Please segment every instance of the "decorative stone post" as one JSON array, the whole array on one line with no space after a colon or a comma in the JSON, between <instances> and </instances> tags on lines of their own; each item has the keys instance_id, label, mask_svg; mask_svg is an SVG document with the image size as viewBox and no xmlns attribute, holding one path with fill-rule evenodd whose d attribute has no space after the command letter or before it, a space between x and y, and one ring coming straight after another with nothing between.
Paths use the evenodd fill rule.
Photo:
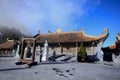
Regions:
<instances>
[{"instance_id":1,"label":"decorative stone post","mask_svg":"<svg viewBox=\"0 0 120 80\"><path fill-rule=\"evenodd\" d=\"M42 61L48 61L48 44L46 39L44 46L44 52L42 57Z\"/></svg>"},{"instance_id":2,"label":"decorative stone post","mask_svg":"<svg viewBox=\"0 0 120 80\"><path fill-rule=\"evenodd\" d=\"M63 51L62 44L59 43L60 48L59 49L59 50L62 55Z\"/></svg>"},{"instance_id":3,"label":"decorative stone post","mask_svg":"<svg viewBox=\"0 0 120 80\"><path fill-rule=\"evenodd\" d=\"M17 45L17 50L15 56L16 57L18 58L19 56L19 49L20 45Z\"/></svg>"}]
</instances>

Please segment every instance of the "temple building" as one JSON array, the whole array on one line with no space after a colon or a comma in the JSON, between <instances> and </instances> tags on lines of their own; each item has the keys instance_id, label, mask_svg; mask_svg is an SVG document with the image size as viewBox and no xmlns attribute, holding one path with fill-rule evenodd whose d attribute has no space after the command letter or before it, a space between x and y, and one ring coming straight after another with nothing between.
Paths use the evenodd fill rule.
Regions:
<instances>
[{"instance_id":1,"label":"temple building","mask_svg":"<svg viewBox=\"0 0 120 80\"><path fill-rule=\"evenodd\" d=\"M103 53L104 51L104 56L103 57L104 61L112 61L116 63L120 63L120 34L118 33L116 37L115 43L114 44L107 47L102 48Z\"/></svg>"},{"instance_id":2,"label":"temple building","mask_svg":"<svg viewBox=\"0 0 120 80\"><path fill-rule=\"evenodd\" d=\"M68 56L69 57L65 59L71 58L71 54L73 55L77 55L79 48L80 50L80 45L82 42L85 47L87 54L88 55L92 56L100 53L101 51L101 47L104 42L108 36L109 35L108 30L106 27L105 32L106 33L99 35L101 36L92 36L85 34L85 33L83 28L82 31L63 32L62 31L61 29L56 29L58 30L54 33L48 32L50 33L44 34L40 34L40 32L31 38L22 38L22 40L20 50L20 61L15 64L17 64L26 63L31 64L35 62L40 62L40 59L43 61L53 60L53 55L57 54L58 56L62 54L62 55L67 54ZM100 60L101 56L98 56L99 60ZM43 56L40 58L41 54ZM76 61L76 56L75 59ZM52 57L51 55L52 53ZM65 57L67 57L66 55Z\"/></svg>"},{"instance_id":3,"label":"temple building","mask_svg":"<svg viewBox=\"0 0 120 80\"><path fill-rule=\"evenodd\" d=\"M17 42L14 40L8 40L7 38L7 41L0 44L0 56L4 57L3 56L9 57L7 56L15 56L15 53L17 49Z\"/></svg>"},{"instance_id":4,"label":"temple building","mask_svg":"<svg viewBox=\"0 0 120 80\"><path fill-rule=\"evenodd\" d=\"M53 51L56 51L57 54L77 54L79 48L81 43L83 43L86 49L88 55L93 55L97 53L97 49L98 45L99 44L101 43L102 45L108 36L109 35L108 30L108 29L106 27L105 32L106 33L99 35L101 36L92 36L85 34L84 29L83 29L80 31L64 32L63 33L61 29L57 29L56 33L54 33L40 34L40 33L34 36L37 45L41 45L40 46L43 51L45 41L47 40L49 48L48 47L49 54L53 53Z\"/></svg>"}]
</instances>

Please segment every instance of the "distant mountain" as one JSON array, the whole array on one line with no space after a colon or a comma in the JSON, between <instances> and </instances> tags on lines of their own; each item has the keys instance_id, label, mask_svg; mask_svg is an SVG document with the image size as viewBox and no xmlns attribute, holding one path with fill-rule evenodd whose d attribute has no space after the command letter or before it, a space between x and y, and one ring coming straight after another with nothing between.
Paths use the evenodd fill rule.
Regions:
<instances>
[{"instance_id":1,"label":"distant mountain","mask_svg":"<svg viewBox=\"0 0 120 80\"><path fill-rule=\"evenodd\" d=\"M7 40L7 38L11 40L12 39L18 40L22 37L30 37L30 35L26 35L22 33L17 29L13 28L3 27L0 26L0 30L1 36L2 40L1 38L2 41L0 42L3 42Z\"/></svg>"}]
</instances>

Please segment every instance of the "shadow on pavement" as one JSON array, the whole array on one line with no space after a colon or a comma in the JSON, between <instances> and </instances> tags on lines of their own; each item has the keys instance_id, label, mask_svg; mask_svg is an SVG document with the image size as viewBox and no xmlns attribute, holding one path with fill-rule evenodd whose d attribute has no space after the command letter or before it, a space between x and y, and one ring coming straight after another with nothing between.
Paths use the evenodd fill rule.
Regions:
<instances>
[{"instance_id":1,"label":"shadow on pavement","mask_svg":"<svg viewBox=\"0 0 120 80\"><path fill-rule=\"evenodd\" d=\"M9 68L7 69L0 69L0 71L8 71L17 70L26 69L28 68Z\"/></svg>"},{"instance_id":2,"label":"shadow on pavement","mask_svg":"<svg viewBox=\"0 0 120 80\"><path fill-rule=\"evenodd\" d=\"M62 62L52 61L44 62L44 61L39 64L37 65L46 65L44 64L48 65L47 64L49 65L52 64L50 65L55 64L65 64L70 62Z\"/></svg>"}]
</instances>

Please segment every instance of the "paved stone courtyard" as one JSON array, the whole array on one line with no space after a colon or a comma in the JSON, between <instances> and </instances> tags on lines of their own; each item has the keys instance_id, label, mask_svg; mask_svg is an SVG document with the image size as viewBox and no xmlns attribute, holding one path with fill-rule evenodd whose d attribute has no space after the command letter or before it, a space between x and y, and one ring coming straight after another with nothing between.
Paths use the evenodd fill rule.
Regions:
<instances>
[{"instance_id":1,"label":"paved stone courtyard","mask_svg":"<svg viewBox=\"0 0 120 80\"><path fill-rule=\"evenodd\" d=\"M5 58L1 57L0 60L0 80L120 80L120 64L110 63L102 63L98 64L92 63L84 63L72 62L66 63L68 62L56 62L51 64L49 63L44 63L34 66L30 67L32 68L27 68L26 65L15 65L15 59L11 58Z\"/></svg>"}]
</instances>

